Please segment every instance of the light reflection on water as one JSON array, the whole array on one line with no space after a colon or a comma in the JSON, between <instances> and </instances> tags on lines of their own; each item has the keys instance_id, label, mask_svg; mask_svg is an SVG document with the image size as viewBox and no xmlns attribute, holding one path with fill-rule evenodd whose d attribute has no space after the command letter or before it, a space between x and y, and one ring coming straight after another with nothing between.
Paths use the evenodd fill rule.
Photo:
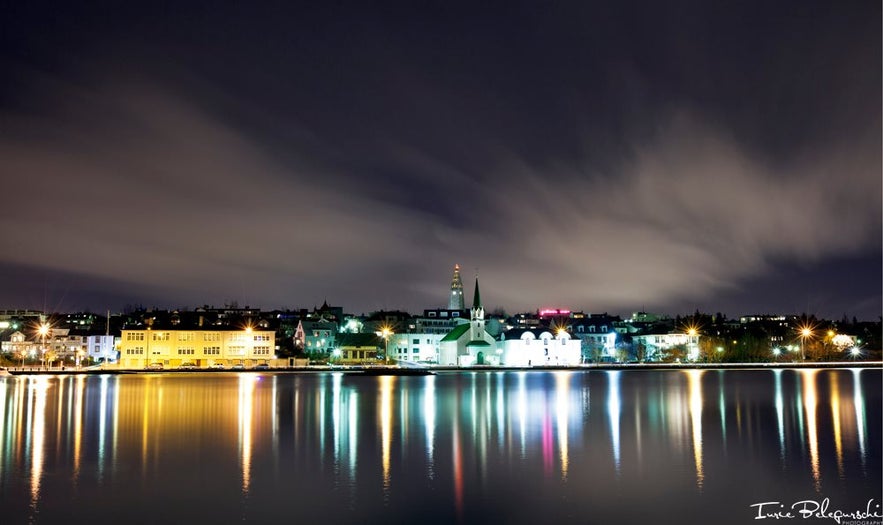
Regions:
<instances>
[{"instance_id":1,"label":"light reflection on water","mask_svg":"<svg viewBox=\"0 0 883 525\"><path fill-rule=\"evenodd\" d=\"M753 517L749 504L774 499L823 497L859 506L880 493L880 370L834 370L514 372L443 373L426 377L358 377L341 374L166 374L143 376L30 376L0 378L0 494L11 523L61 521L76 509L78 517L98 523L131 519L144 522L175 521L176 513L197 511L204 520L262 522L271 516L294 515L340 521L371 521L390 514L433 522L481 521L493 516L512 522L549 521L647 521L666 509L695 508L697 524L713 513L718 523L742 523ZM114 520L103 509L112 505Z\"/></svg>"}]
</instances>

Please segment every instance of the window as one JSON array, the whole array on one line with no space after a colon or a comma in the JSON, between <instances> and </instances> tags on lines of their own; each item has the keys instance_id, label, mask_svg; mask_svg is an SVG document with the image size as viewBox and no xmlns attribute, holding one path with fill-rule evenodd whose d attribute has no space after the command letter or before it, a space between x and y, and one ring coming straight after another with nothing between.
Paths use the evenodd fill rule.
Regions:
<instances>
[{"instance_id":1,"label":"window","mask_svg":"<svg viewBox=\"0 0 883 525\"><path fill-rule=\"evenodd\" d=\"M179 332L178 335L178 341L192 341L193 339L193 333L191 332Z\"/></svg>"},{"instance_id":2,"label":"window","mask_svg":"<svg viewBox=\"0 0 883 525\"><path fill-rule=\"evenodd\" d=\"M166 332L156 332L152 334L152 340L155 341L169 341L170 339L170 333Z\"/></svg>"},{"instance_id":3,"label":"window","mask_svg":"<svg viewBox=\"0 0 883 525\"><path fill-rule=\"evenodd\" d=\"M126 355L143 355L144 353L144 348L142 347L133 347L135 348L127 349L126 351Z\"/></svg>"},{"instance_id":4,"label":"window","mask_svg":"<svg viewBox=\"0 0 883 525\"><path fill-rule=\"evenodd\" d=\"M207 355L220 355L220 347L216 346L212 346L214 347L206 347L204 350L204 354Z\"/></svg>"},{"instance_id":5,"label":"window","mask_svg":"<svg viewBox=\"0 0 883 525\"><path fill-rule=\"evenodd\" d=\"M412 351L412 353L416 354L419 353L419 349L417 348L413 348Z\"/></svg>"},{"instance_id":6,"label":"window","mask_svg":"<svg viewBox=\"0 0 883 525\"><path fill-rule=\"evenodd\" d=\"M419 344L419 338L415 338L412 340L412 344Z\"/></svg>"},{"instance_id":7,"label":"window","mask_svg":"<svg viewBox=\"0 0 883 525\"><path fill-rule=\"evenodd\" d=\"M257 342L258 341L267 341L271 340L269 334L259 334L254 336L253 340Z\"/></svg>"},{"instance_id":8,"label":"window","mask_svg":"<svg viewBox=\"0 0 883 525\"><path fill-rule=\"evenodd\" d=\"M256 355L268 355L270 354L270 350L269 346L258 346L260 347L255 347L253 350L253 354Z\"/></svg>"},{"instance_id":9,"label":"window","mask_svg":"<svg viewBox=\"0 0 883 525\"><path fill-rule=\"evenodd\" d=\"M126 340L129 341L143 341L144 339L144 333L142 332L128 332L127 335Z\"/></svg>"},{"instance_id":10,"label":"window","mask_svg":"<svg viewBox=\"0 0 883 525\"><path fill-rule=\"evenodd\" d=\"M220 341L220 333L215 332L213 333L205 333L203 337L204 341L211 342Z\"/></svg>"},{"instance_id":11,"label":"window","mask_svg":"<svg viewBox=\"0 0 883 525\"><path fill-rule=\"evenodd\" d=\"M192 355L195 353L193 348L179 348L177 352L179 356L180 355Z\"/></svg>"}]
</instances>

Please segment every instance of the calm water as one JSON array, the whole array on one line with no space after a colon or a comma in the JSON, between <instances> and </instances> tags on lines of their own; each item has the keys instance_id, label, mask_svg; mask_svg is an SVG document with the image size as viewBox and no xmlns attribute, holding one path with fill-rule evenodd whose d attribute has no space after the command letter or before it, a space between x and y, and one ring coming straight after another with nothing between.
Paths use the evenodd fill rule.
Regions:
<instances>
[{"instance_id":1,"label":"calm water","mask_svg":"<svg viewBox=\"0 0 883 525\"><path fill-rule=\"evenodd\" d=\"M789 508L797 501L830 499L829 510L854 511L868 507L880 514L881 468L881 370L820 370L513 372L444 373L427 377L358 377L339 374L182 374L0 378L0 521L4 523L312 523L560 523L758 523L756 503L777 501ZM832 518L798 518L790 522L835 523ZM762 510L783 510L770 504Z\"/></svg>"}]
</instances>

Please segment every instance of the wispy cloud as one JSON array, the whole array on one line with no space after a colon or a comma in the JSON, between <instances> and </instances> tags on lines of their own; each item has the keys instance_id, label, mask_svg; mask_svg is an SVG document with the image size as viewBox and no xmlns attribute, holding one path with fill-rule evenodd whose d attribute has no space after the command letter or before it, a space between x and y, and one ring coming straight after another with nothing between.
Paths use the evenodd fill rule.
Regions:
<instances>
[{"instance_id":1,"label":"wispy cloud","mask_svg":"<svg viewBox=\"0 0 883 525\"><path fill-rule=\"evenodd\" d=\"M317 158L301 143L282 151L222 116L227 108L195 103L189 97L147 85L56 86L59 102L36 114L4 115L4 132L0 136L0 171L11 199L0 211L0 224L9 247L0 257L5 263L102 278L175 304L197 304L234 298L270 307L306 305L329 297L355 311L400 307L415 309L443 304L451 265L480 268L487 304L520 311L546 304L609 310L711 295L761 273L776 261L813 260L879 246L880 160L863 147L840 147L776 165L740 146L729 134L686 112L660 125L656 136L633 145L633 155L620 161L618 173L595 174L588 159L564 159L550 166L530 164L493 137L486 138L493 167L453 163L396 140L381 141L374 163L399 168L399 174L379 183L350 159L345 169ZM332 152L337 145L330 141L322 146Z\"/></svg>"}]
</instances>

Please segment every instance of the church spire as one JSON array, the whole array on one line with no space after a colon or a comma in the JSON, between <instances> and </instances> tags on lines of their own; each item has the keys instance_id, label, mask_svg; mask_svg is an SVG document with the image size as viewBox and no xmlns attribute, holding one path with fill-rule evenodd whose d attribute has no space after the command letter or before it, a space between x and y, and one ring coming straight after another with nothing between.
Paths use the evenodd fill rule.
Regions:
<instances>
[{"instance_id":1,"label":"church spire","mask_svg":"<svg viewBox=\"0 0 883 525\"><path fill-rule=\"evenodd\" d=\"M459 264L455 264L455 266L451 286L451 290L449 304L449 309L454 310L461 310L465 309L463 293L463 286L460 274L460 269Z\"/></svg>"},{"instance_id":2,"label":"church spire","mask_svg":"<svg viewBox=\"0 0 883 525\"><path fill-rule=\"evenodd\" d=\"M473 309L481 308L482 307L481 303L479 287L477 276L475 282L475 287L473 299Z\"/></svg>"}]
</instances>

